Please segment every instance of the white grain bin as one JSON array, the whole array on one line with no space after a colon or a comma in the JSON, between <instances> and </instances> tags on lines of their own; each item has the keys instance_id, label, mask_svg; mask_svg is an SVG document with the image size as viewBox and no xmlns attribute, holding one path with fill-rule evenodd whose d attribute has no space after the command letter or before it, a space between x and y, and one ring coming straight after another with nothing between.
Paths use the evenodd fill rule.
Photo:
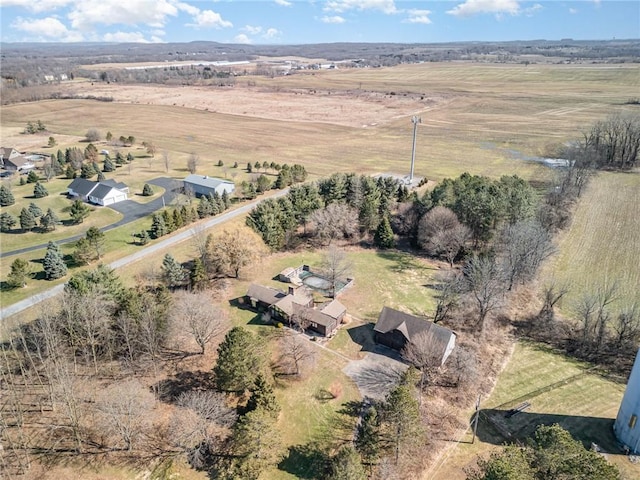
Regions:
<instances>
[{"instance_id":1,"label":"white grain bin","mask_svg":"<svg viewBox=\"0 0 640 480\"><path fill-rule=\"evenodd\" d=\"M639 350L636 357L621 404L614 426L614 431L617 438L624 446L628 447L630 452L636 454L640 453L640 350Z\"/></svg>"}]
</instances>

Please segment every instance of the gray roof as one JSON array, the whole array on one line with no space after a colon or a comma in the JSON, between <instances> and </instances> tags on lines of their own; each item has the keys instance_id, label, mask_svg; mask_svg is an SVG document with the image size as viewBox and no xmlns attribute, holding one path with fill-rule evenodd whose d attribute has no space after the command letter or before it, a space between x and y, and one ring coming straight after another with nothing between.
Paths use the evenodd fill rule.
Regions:
<instances>
[{"instance_id":1,"label":"gray roof","mask_svg":"<svg viewBox=\"0 0 640 480\"><path fill-rule=\"evenodd\" d=\"M452 336L456 334L448 329L435 324L431 321L414 316L385 306L382 310L373 331L385 334L394 330L398 330L409 341L421 332L429 332L443 344L444 349Z\"/></svg>"},{"instance_id":2,"label":"gray roof","mask_svg":"<svg viewBox=\"0 0 640 480\"><path fill-rule=\"evenodd\" d=\"M17 168L19 168L27 164L31 163L29 159L22 155L12 157L4 159L4 165L6 166L7 164L15 166Z\"/></svg>"},{"instance_id":3,"label":"gray roof","mask_svg":"<svg viewBox=\"0 0 640 480\"><path fill-rule=\"evenodd\" d=\"M12 154L13 153L15 157L16 156L20 153L12 147L0 147L0 156L4 159L9 159Z\"/></svg>"},{"instance_id":4,"label":"gray roof","mask_svg":"<svg viewBox=\"0 0 640 480\"><path fill-rule=\"evenodd\" d=\"M194 174L190 174L184 180L184 184L188 183L192 184L206 187L214 189L223 184L227 184L234 185L234 183L230 181L212 177Z\"/></svg>"},{"instance_id":5,"label":"gray roof","mask_svg":"<svg viewBox=\"0 0 640 480\"><path fill-rule=\"evenodd\" d=\"M110 186L102 184L103 183L98 183L96 187L91 191L90 196L94 198L100 199L104 199L109 193L114 188Z\"/></svg>"},{"instance_id":6,"label":"gray roof","mask_svg":"<svg viewBox=\"0 0 640 480\"><path fill-rule=\"evenodd\" d=\"M112 179L106 179L102 181L101 180L100 184L109 186L120 190L127 189L128 187L125 183L121 182L117 182L116 180Z\"/></svg>"},{"instance_id":7,"label":"gray roof","mask_svg":"<svg viewBox=\"0 0 640 480\"><path fill-rule=\"evenodd\" d=\"M72 190L79 195L86 196L93 191L97 184L98 183L90 180L78 177L73 180L67 187Z\"/></svg>"},{"instance_id":8,"label":"gray roof","mask_svg":"<svg viewBox=\"0 0 640 480\"><path fill-rule=\"evenodd\" d=\"M313 297L305 287L301 287L294 290L292 295L291 293L287 294L274 305L291 317L295 313L296 305L303 306L307 306L313 302Z\"/></svg>"},{"instance_id":9,"label":"gray roof","mask_svg":"<svg viewBox=\"0 0 640 480\"><path fill-rule=\"evenodd\" d=\"M346 313L346 307L336 300L332 300L332 301L326 304L320 308L320 312L331 317L336 319L345 313Z\"/></svg>"},{"instance_id":10,"label":"gray roof","mask_svg":"<svg viewBox=\"0 0 640 480\"><path fill-rule=\"evenodd\" d=\"M319 310L309 307L294 303L292 306L293 308L293 314L299 315L303 312L308 320L317 324L322 325L326 327L331 325L336 326L336 318L335 318L323 313Z\"/></svg>"},{"instance_id":11,"label":"gray roof","mask_svg":"<svg viewBox=\"0 0 640 480\"><path fill-rule=\"evenodd\" d=\"M264 286L256 284L251 284L248 289L247 296L253 299L260 301L269 305L272 305L276 303L287 295L283 292L274 288Z\"/></svg>"}]
</instances>

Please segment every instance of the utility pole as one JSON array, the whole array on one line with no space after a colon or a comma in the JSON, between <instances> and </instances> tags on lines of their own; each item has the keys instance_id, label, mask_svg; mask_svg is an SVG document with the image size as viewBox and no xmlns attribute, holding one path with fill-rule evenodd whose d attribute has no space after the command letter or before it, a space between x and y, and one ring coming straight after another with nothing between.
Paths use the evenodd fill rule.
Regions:
<instances>
[{"instance_id":1,"label":"utility pole","mask_svg":"<svg viewBox=\"0 0 640 480\"><path fill-rule=\"evenodd\" d=\"M479 419L480 399L480 395L478 395L478 397L475 408L475 414L473 432L472 444L474 444L477 432L478 423Z\"/></svg>"},{"instance_id":2,"label":"utility pole","mask_svg":"<svg viewBox=\"0 0 640 480\"><path fill-rule=\"evenodd\" d=\"M413 131L413 145L412 152L411 167L409 180L411 184L413 182L414 174L415 155L416 149L417 127L420 122L421 124L421 117L417 116L414 116L410 119L414 126Z\"/></svg>"}]
</instances>

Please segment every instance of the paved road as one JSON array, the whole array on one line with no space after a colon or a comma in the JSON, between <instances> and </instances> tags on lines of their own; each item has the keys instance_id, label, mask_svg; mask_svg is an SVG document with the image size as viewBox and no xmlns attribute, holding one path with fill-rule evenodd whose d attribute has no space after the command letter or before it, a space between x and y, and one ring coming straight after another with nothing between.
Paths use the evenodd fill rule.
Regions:
<instances>
[{"instance_id":1,"label":"paved road","mask_svg":"<svg viewBox=\"0 0 640 480\"><path fill-rule=\"evenodd\" d=\"M163 240L157 243L147 247L133 254L113 262L108 265L110 268L115 269L130 264L167 247L191 238L192 234L191 229L170 236ZM58 294L62 292L64 285L62 284L9 306L0 310L0 319L5 319ZM213 227L239 216L246 214L259 203L264 199L260 199L238 208L195 225L201 225L205 228ZM273 194L268 198L277 198L286 195L289 189L284 189Z\"/></svg>"},{"instance_id":2,"label":"paved road","mask_svg":"<svg viewBox=\"0 0 640 480\"><path fill-rule=\"evenodd\" d=\"M180 187L179 181L165 177L161 177L147 182L153 185L159 186L165 189L165 193L160 197L150 202L143 204L138 203L132 200L127 200L104 208L110 208L122 214L123 218L119 221L102 228L101 231L108 231L147 216L169 204L174 199L177 193L175 189ZM37 250L47 248L47 243L41 244L5 252L0 252L0 258L18 255ZM76 241L84 237L84 234L80 234L57 241L58 245Z\"/></svg>"}]
</instances>

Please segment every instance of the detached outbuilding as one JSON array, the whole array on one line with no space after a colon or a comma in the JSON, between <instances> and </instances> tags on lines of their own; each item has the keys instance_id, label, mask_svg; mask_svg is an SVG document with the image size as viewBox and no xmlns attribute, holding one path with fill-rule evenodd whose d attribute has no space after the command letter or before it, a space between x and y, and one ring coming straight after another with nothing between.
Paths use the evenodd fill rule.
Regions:
<instances>
[{"instance_id":1,"label":"detached outbuilding","mask_svg":"<svg viewBox=\"0 0 640 480\"><path fill-rule=\"evenodd\" d=\"M443 365L454 349L455 345L456 336L454 332L444 327L435 324L428 320L384 306L380 314L378 320L374 328L374 337L376 342L398 351L401 351L411 340L424 333L432 336L434 348L438 348L438 355L441 359Z\"/></svg>"},{"instance_id":2,"label":"detached outbuilding","mask_svg":"<svg viewBox=\"0 0 640 480\"><path fill-rule=\"evenodd\" d=\"M640 351L639 349L627 385L613 429L616 436L622 445L632 454L640 454L640 414Z\"/></svg>"},{"instance_id":3,"label":"detached outbuilding","mask_svg":"<svg viewBox=\"0 0 640 480\"><path fill-rule=\"evenodd\" d=\"M209 195L215 193L221 195L226 192L227 196L231 194L235 191L235 184L230 181L212 177L194 174L192 174L183 179L184 189L192 191L197 197Z\"/></svg>"}]
</instances>

